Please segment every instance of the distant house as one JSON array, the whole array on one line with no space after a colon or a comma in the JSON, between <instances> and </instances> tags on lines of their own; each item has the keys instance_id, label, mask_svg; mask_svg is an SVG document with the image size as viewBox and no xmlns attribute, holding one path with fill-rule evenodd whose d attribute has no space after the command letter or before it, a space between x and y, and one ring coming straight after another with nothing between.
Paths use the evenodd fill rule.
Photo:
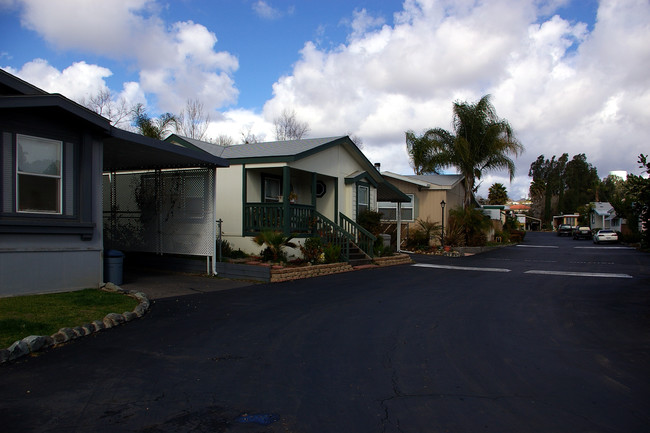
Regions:
<instances>
[{"instance_id":1,"label":"distant house","mask_svg":"<svg viewBox=\"0 0 650 433\"><path fill-rule=\"evenodd\" d=\"M625 220L617 216L617 215L612 205L608 202L591 202L590 218L590 225L592 229L609 229L621 232L622 230L622 225L625 224Z\"/></svg>"},{"instance_id":2,"label":"distant house","mask_svg":"<svg viewBox=\"0 0 650 433\"><path fill-rule=\"evenodd\" d=\"M103 232L102 173L124 170L190 167L212 167L228 164L214 157L154 140L112 127L108 120L58 94L50 94L0 69L0 176L2 180L0 191L0 296L99 287L103 281Z\"/></svg>"},{"instance_id":3,"label":"distant house","mask_svg":"<svg viewBox=\"0 0 650 433\"><path fill-rule=\"evenodd\" d=\"M248 253L260 253L260 247L251 240L262 230L276 230L295 237L300 240L320 232L337 233L337 239L348 239L371 257L373 240L356 222L360 213L367 210L376 210L378 202L407 203L411 199L390 184L347 136L317 138L222 146L173 134L165 140L177 145L200 150L229 161L229 168L217 170L215 195L219 208L218 217L222 222L223 237L232 247Z\"/></svg>"},{"instance_id":4,"label":"distant house","mask_svg":"<svg viewBox=\"0 0 650 433\"><path fill-rule=\"evenodd\" d=\"M390 172L382 172L382 175L412 200L401 205L401 221L408 225L409 229L414 228L418 219L424 220L428 219L433 222L441 222L443 211L441 202L445 202L444 212L446 221L450 210L463 205L465 190L464 179L462 175L401 175ZM385 202L379 202L378 211L382 213L385 221L392 222L397 222L397 207L395 203Z\"/></svg>"},{"instance_id":5,"label":"distant house","mask_svg":"<svg viewBox=\"0 0 650 433\"><path fill-rule=\"evenodd\" d=\"M557 230L560 225L567 224L575 228L578 224L578 220L581 216L578 214L567 214L565 215L561 215L553 216L553 230Z\"/></svg>"}]
</instances>

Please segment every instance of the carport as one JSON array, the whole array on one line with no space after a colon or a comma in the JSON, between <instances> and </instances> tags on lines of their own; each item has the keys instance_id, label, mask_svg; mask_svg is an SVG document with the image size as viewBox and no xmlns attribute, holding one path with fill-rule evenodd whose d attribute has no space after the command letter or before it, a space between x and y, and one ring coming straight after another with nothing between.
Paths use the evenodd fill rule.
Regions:
<instances>
[{"instance_id":1,"label":"carport","mask_svg":"<svg viewBox=\"0 0 650 433\"><path fill-rule=\"evenodd\" d=\"M124 251L128 253L147 253L159 256L174 255L205 257L207 274L211 272L215 265L216 214L215 189L215 168L230 165L224 159L208 154L112 127L109 139L104 139L102 188L103 194L103 204L104 248Z\"/></svg>"}]
</instances>

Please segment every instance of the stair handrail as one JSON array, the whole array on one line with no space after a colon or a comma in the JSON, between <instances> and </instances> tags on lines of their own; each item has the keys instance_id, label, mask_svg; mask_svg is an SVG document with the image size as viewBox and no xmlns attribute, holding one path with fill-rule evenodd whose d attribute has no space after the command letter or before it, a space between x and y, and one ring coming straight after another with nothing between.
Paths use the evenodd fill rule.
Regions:
<instances>
[{"instance_id":1,"label":"stair handrail","mask_svg":"<svg viewBox=\"0 0 650 433\"><path fill-rule=\"evenodd\" d=\"M340 226L323 215L319 211L314 211L314 228L313 226L314 233L323 238L328 242L341 247L341 257L347 262L350 258L350 244L355 242L353 235L347 232Z\"/></svg>"},{"instance_id":2,"label":"stair handrail","mask_svg":"<svg viewBox=\"0 0 650 433\"><path fill-rule=\"evenodd\" d=\"M342 213L339 213L339 217L343 230L352 235L354 239L353 242L366 254L372 259L374 256L374 245L377 237L354 221Z\"/></svg>"}]
</instances>

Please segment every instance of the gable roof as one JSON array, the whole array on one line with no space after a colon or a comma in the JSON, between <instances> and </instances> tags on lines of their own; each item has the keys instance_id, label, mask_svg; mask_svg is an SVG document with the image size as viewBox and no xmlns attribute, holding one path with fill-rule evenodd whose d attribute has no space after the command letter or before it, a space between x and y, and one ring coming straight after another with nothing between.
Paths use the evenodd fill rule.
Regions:
<instances>
[{"instance_id":1,"label":"gable roof","mask_svg":"<svg viewBox=\"0 0 650 433\"><path fill-rule=\"evenodd\" d=\"M592 203L593 207L593 212L601 216L607 216L615 212L612 205L608 202L594 202Z\"/></svg>"},{"instance_id":2,"label":"gable roof","mask_svg":"<svg viewBox=\"0 0 650 433\"><path fill-rule=\"evenodd\" d=\"M292 162L316 154L332 147L340 145L349 151L352 156L360 165L362 169L347 176L345 180L365 178L377 187L379 201L409 202L410 198L385 179L348 136L342 136L315 138L307 138L295 140L278 141L222 146L174 134L171 134L165 141L181 146L197 149L228 160L230 164L266 162Z\"/></svg>"},{"instance_id":3,"label":"gable roof","mask_svg":"<svg viewBox=\"0 0 650 433\"><path fill-rule=\"evenodd\" d=\"M267 162L288 162L298 160L338 144L343 144L347 136L315 138L309 138L293 140L264 142L226 146L218 145L199 140L181 136L177 134L171 134L165 141L188 147L193 147L220 157L226 158L235 162L250 162L250 159Z\"/></svg>"},{"instance_id":4,"label":"gable roof","mask_svg":"<svg viewBox=\"0 0 650 433\"><path fill-rule=\"evenodd\" d=\"M394 179L414 184L422 188L434 190L446 189L450 189L454 187L459 183L463 181L464 177L461 175L439 175L435 174L429 175L401 175L387 171L382 173L383 176Z\"/></svg>"}]
</instances>

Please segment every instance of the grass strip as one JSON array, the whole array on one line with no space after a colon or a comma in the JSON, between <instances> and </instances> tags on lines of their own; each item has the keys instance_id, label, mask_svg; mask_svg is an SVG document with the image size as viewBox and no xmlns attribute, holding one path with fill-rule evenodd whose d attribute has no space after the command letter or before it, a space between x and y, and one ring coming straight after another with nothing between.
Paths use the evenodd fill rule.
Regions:
<instances>
[{"instance_id":1,"label":"grass strip","mask_svg":"<svg viewBox=\"0 0 650 433\"><path fill-rule=\"evenodd\" d=\"M16 341L30 335L43 335L48 336L57 332L60 328L80 326L95 320L101 320L106 314L132 311L138 304L137 300L123 294L95 289L85 289L71 292L38 295L34 295L0 298L0 348L7 348Z\"/></svg>"}]
</instances>

